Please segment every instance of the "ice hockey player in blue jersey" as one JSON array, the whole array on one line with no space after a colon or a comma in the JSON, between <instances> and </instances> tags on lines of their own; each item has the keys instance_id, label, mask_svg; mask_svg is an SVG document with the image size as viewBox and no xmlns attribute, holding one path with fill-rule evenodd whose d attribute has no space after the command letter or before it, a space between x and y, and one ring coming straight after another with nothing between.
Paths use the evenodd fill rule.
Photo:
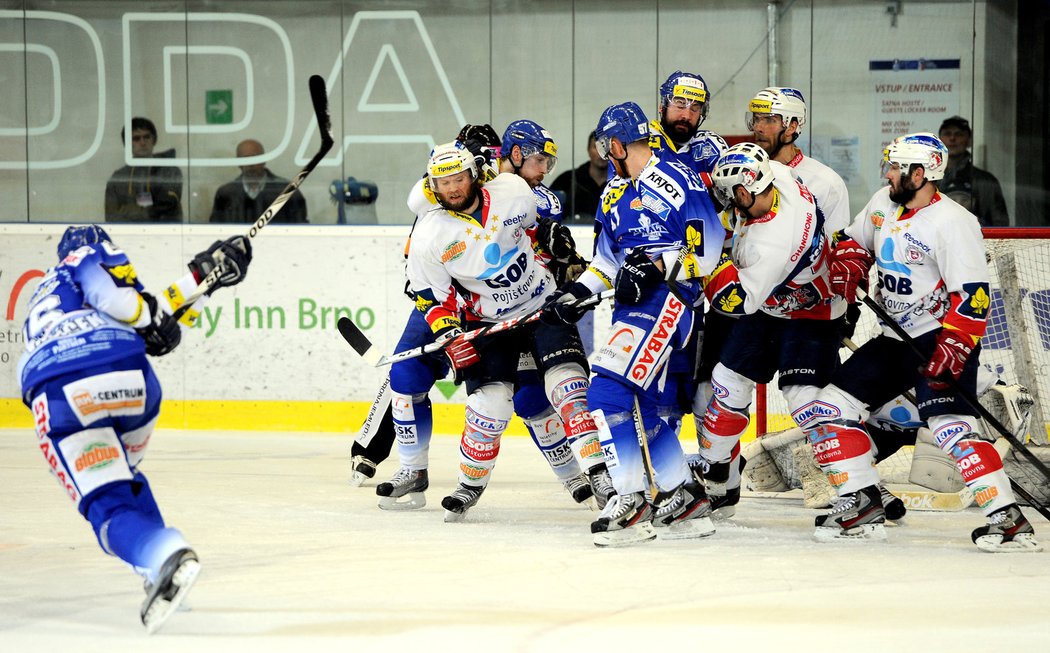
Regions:
<instances>
[{"instance_id":1,"label":"ice hockey player in blue jersey","mask_svg":"<svg viewBox=\"0 0 1050 653\"><path fill-rule=\"evenodd\" d=\"M649 129L647 118L636 104L629 102L608 107L598 121L596 144L601 155L612 162L617 175L607 184L596 221L595 252L589 269L561 291L579 298L615 286L616 300L610 340L599 349L593 364L594 376L588 397L616 494L590 528L597 546L620 546L654 539L658 528L666 538L701 537L712 533L709 504L701 485L693 481L675 432L658 416L656 405L670 350L684 346L690 335L693 302L700 290L698 279L712 270L720 256L724 232L714 207L698 175L680 162L660 160L648 147ZM640 436L646 438L656 495L652 505L645 495L646 485ZM575 320L579 312L556 305L548 310L546 319ZM643 426L640 435L634 412Z\"/></svg>"},{"instance_id":2,"label":"ice hockey player in blue jersey","mask_svg":"<svg viewBox=\"0 0 1050 653\"><path fill-rule=\"evenodd\" d=\"M672 73L660 87L659 118L650 122L649 146L658 157L667 160L675 160L690 168L699 175L707 187L711 187L710 174L722 153L729 147L726 141L717 133L699 128L707 118L710 107L709 92L705 81L700 75L679 70Z\"/></svg>"},{"instance_id":3,"label":"ice hockey player in blue jersey","mask_svg":"<svg viewBox=\"0 0 1050 653\"><path fill-rule=\"evenodd\" d=\"M146 579L146 597L139 614L148 632L154 632L176 610L197 577L200 567L197 556L179 531L165 524L144 474L138 469L152 434L161 403L161 388L146 356L164 356L180 344L182 329L197 320L199 304L176 322L171 314L216 265L225 269L215 288L235 285L243 279L252 256L249 242L244 236L217 242L189 262L190 274L173 283L159 299L145 291L132 264L101 227L92 225L68 227L57 248L58 264L48 269L33 295L23 329L25 350L18 367L22 399L32 412L38 444L51 471L84 518L90 523L104 552L121 559Z\"/></svg>"}]
</instances>

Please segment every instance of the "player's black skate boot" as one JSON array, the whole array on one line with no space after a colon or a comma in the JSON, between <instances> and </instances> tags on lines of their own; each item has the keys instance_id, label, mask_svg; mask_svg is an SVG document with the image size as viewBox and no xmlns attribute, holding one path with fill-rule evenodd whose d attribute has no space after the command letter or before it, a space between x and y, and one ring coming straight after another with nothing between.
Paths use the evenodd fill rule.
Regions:
<instances>
[{"instance_id":1,"label":"player's black skate boot","mask_svg":"<svg viewBox=\"0 0 1050 653\"><path fill-rule=\"evenodd\" d=\"M1034 539L1034 529L1015 502L987 516L988 524L972 531L972 540L981 551L996 553L1003 552L1039 552L1043 550L1042 545Z\"/></svg>"},{"instance_id":2,"label":"player's black skate boot","mask_svg":"<svg viewBox=\"0 0 1050 653\"><path fill-rule=\"evenodd\" d=\"M840 540L886 540L886 535L884 526L885 514L878 485L872 485L839 497L829 513L816 517L814 537L816 541L825 542Z\"/></svg>"},{"instance_id":3,"label":"player's black skate boot","mask_svg":"<svg viewBox=\"0 0 1050 653\"><path fill-rule=\"evenodd\" d=\"M412 470L402 467L391 480L377 485L376 493L379 497L378 504L379 508L387 510L409 510L423 508L426 504L424 492L429 488L428 474L426 469L420 470Z\"/></svg>"},{"instance_id":4,"label":"player's black skate boot","mask_svg":"<svg viewBox=\"0 0 1050 653\"><path fill-rule=\"evenodd\" d=\"M586 505L594 510L595 503L593 499L594 494L589 481L586 475L581 474L567 480L563 484L565 488L570 494L576 503Z\"/></svg>"},{"instance_id":5,"label":"player's black skate boot","mask_svg":"<svg viewBox=\"0 0 1050 653\"><path fill-rule=\"evenodd\" d=\"M147 595L140 609L140 617L149 635L156 632L178 608L185 598L199 574L200 566L197 556L192 549L185 548L177 551L168 557L163 564L155 583L147 586Z\"/></svg>"},{"instance_id":6,"label":"player's black skate boot","mask_svg":"<svg viewBox=\"0 0 1050 653\"><path fill-rule=\"evenodd\" d=\"M606 464L603 462L592 467L587 473L591 488L595 499L596 505L599 510L604 510L608 502L616 493L613 483Z\"/></svg>"},{"instance_id":7,"label":"player's black skate boot","mask_svg":"<svg viewBox=\"0 0 1050 653\"><path fill-rule=\"evenodd\" d=\"M441 502L442 507L446 510L444 521L448 523L463 521L466 513L470 508L477 504L485 488L477 486L473 486L460 483L456 489L448 496L444 497Z\"/></svg>"},{"instance_id":8,"label":"player's black skate boot","mask_svg":"<svg viewBox=\"0 0 1050 653\"><path fill-rule=\"evenodd\" d=\"M597 520L590 525L595 545L599 547L613 547L626 546L655 539L656 535L652 522L653 512L652 505L647 502L643 493L637 492L624 495L615 494L608 502Z\"/></svg>"},{"instance_id":9,"label":"player's black skate boot","mask_svg":"<svg viewBox=\"0 0 1050 653\"><path fill-rule=\"evenodd\" d=\"M365 481L375 476L377 464L362 455L356 455L351 457L351 471L350 484L356 487L360 487Z\"/></svg>"},{"instance_id":10,"label":"player's black skate boot","mask_svg":"<svg viewBox=\"0 0 1050 653\"><path fill-rule=\"evenodd\" d=\"M881 482L878 486L885 513L886 520L897 521L903 519L907 512L907 510L902 500L894 495L884 487Z\"/></svg>"},{"instance_id":11,"label":"player's black skate boot","mask_svg":"<svg viewBox=\"0 0 1050 653\"><path fill-rule=\"evenodd\" d=\"M659 495L655 502L657 506L653 520L653 524L659 537L663 539L688 539L709 536L715 532L715 527L711 520L711 503L708 499L702 484L694 482L687 482L671 493Z\"/></svg>"},{"instance_id":12,"label":"player's black skate boot","mask_svg":"<svg viewBox=\"0 0 1050 653\"><path fill-rule=\"evenodd\" d=\"M704 485L711 504L712 518L715 522L727 520L735 515L735 506L739 503L740 495L740 486L728 487L730 475L730 464L739 464L742 470L743 458L739 457L736 461L730 461L714 463L709 463L703 458L699 456L687 459L695 480L699 479Z\"/></svg>"}]
</instances>

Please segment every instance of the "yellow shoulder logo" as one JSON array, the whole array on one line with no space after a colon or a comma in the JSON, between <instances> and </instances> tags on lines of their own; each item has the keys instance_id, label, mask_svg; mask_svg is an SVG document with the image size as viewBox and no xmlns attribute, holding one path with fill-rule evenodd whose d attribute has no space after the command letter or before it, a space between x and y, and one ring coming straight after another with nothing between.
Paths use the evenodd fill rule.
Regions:
<instances>
[{"instance_id":1,"label":"yellow shoulder logo","mask_svg":"<svg viewBox=\"0 0 1050 653\"><path fill-rule=\"evenodd\" d=\"M133 267L130 263L111 266L104 266L107 271L119 286L135 287L137 280L137 274Z\"/></svg>"},{"instance_id":2,"label":"yellow shoulder logo","mask_svg":"<svg viewBox=\"0 0 1050 653\"><path fill-rule=\"evenodd\" d=\"M971 299L970 304L973 312L978 314L983 313L989 308L990 300L988 295L983 287L979 287Z\"/></svg>"}]
</instances>

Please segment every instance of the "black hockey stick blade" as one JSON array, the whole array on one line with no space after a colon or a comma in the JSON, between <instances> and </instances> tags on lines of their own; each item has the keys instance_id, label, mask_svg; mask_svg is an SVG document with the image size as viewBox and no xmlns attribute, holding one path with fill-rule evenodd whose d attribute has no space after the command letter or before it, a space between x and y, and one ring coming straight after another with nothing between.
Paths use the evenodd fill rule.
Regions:
<instances>
[{"instance_id":1,"label":"black hockey stick blade","mask_svg":"<svg viewBox=\"0 0 1050 653\"><path fill-rule=\"evenodd\" d=\"M320 133L322 144L321 151L323 156L330 150L334 141L331 132L331 123L328 99L324 79L319 75L312 75L308 82L313 107Z\"/></svg>"},{"instance_id":2,"label":"black hockey stick blade","mask_svg":"<svg viewBox=\"0 0 1050 653\"><path fill-rule=\"evenodd\" d=\"M337 327L344 340L363 358L365 362L371 366L376 366L382 356L367 337L350 318L343 316L337 321Z\"/></svg>"}]
</instances>

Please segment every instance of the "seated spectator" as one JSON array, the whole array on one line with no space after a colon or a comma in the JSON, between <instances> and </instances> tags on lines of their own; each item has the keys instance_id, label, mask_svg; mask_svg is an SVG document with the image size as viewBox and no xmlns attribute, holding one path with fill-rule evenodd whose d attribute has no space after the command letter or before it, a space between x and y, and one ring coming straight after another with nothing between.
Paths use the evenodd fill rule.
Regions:
<instances>
[{"instance_id":1,"label":"seated spectator","mask_svg":"<svg viewBox=\"0 0 1050 653\"><path fill-rule=\"evenodd\" d=\"M970 149L972 133L968 120L959 116L954 116L945 120L940 127L938 135L949 151L949 160L944 177L939 184L940 191L961 205L976 216L982 226L1009 226L1009 218L1003 194L998 180L994 175L973 165Z\"/></svg>"},{"instance_id":2,"label":"seated spectator","mask_svg":"<svg viewBox=\"0 0 1050 653\"><path fill-rule=\"evenodd\" d=\"M182 176L179 168L172 166L151 166L147 164L124 165L114 172L106 185L104 214L107 222L181 222L183 217L181 208ZM162 158L175 158L175 149L170 149L159 154L154 154L157 137L156 128L150 120L142 117L134 117L131 122L132 154L135 159ZM122 144L125 143L125 130L121 129Z\"/></svg>"},{"instance_id":3,"label":"seated spectator","mask_svg":"<svg viewBox=\"0 0 1050 653\"><path fill-rule=\"evenodd\" d=\"M216 193L210 218L211 223L253 223L281 193L288 184L289 180L276 176L262 163L255 164L240 166L242 173L238 178L220 187ZM271 223L308 223L305 197L297 190L274 217ZM250 139L241 142L236 149L237 158L261 156L264 152L264 147L258 141Z\"/></svg>"},{"instance_id":4,"label":"seated spectator","mask_svg":"<svg viewBox=\"0 0 1050 653\"><path fill-rule=\"evenodd\" d=\"M564 204L564 223L573 223L592 224L598 208L598 204L609 175L608 163L599 156L595 144L595 132L589 133L587 149L589 157L589 161L574 169L563 173L556 178L550 189L565 193L566 200Z\"/></svg>"}]
</instances>

